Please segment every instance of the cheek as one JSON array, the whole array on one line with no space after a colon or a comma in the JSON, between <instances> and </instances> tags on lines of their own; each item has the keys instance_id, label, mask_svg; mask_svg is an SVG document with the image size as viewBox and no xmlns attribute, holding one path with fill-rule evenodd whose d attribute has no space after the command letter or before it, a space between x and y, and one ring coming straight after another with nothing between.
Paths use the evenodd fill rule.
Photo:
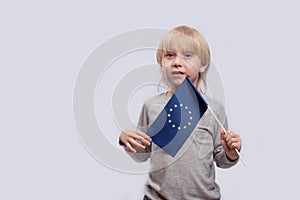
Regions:
<instances>
[{"instance_id":1,"label":"cheek","mask_svg":"<svg viewBox=\"0 0 300 200\"><path fill-rule=\"evenodd\" d=\"M171 69L172 71L172 65L169 64L171 63L164 61L166 62L162 62L161 69L161 71L166 72L170 71Z\"/></svg>"},{"instance_id":2,"label":"cheek","mask_svg":"<svg viewBox=\"0 0 300 200\"><path fill-rule=\"evenodd\" d=\"M199 75L200 69L196 67L190 67L188 71L188 74L192 81L196 81L198 79Z\"/></svg>"},{"instance_id":3,"label":"cheek","mask_svg":"<svg viewBox=\"0 0 300 200\"><path fill-rule=\"evenodd\" d=\"M195 65L193 65L189 67L188 72L189 76L194 77L192 76L197 76L197 75L200 71L199 67Z\"/></svg>"},{"instance_id":4,"label":"cheek","mask_svg":"<svg viewBox=\"0 0 300 200\"><path fill-rule=\"evenodd\" d=\"M166 67L167 66L162 66L161 69L161 73L163 77L167 78L169 73L170 68Z\"/></svg>"},{"instance_id":5,"label":"cheek","mask_svg":"<svg viewBox=\"0 0 300 200\"><path fill-rule=\"evenodd\" d=\"M161 64L164 66L170 66L171 65L171 61L164 59L163 59Z\"/></svg>"}]
</instances>

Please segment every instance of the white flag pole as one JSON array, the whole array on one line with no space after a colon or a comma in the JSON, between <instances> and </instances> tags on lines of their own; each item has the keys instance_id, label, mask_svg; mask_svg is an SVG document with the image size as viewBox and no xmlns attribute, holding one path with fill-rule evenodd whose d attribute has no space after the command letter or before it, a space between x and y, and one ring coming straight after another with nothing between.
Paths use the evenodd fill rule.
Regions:
<instances>
[{"instance_id":1,"label":"white flag pole","mask_svg":"<svg viewBox=\"0 0 300 200\"><path fill-rule=\"evenodd\" d=\"M225 132L227 132L223 125L222 124L217 117L214 112L210 107L209 105L208 108L218 123L224 131ZM239 151L235 148L234 149L240 158L244 166L246 166L246 164L244 160Z\"/></svg>"}]
</instances>

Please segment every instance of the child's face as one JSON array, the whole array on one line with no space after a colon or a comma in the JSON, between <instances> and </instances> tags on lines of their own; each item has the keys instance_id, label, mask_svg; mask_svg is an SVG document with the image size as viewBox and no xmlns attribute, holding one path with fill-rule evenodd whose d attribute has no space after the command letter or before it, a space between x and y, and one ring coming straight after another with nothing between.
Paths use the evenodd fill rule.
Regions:
<instances>
[{"instance_id":1,"label":"child's face","mask_svg":"<svg viewBox=\"0 0 300 200\"><path fill-rule=\"evenodd\" d=\"M201 64L201 61L198 55L191 51L180 48L180 46L176 44L173 44L169 51L165 51L163 55L162 62L162 72L165 79L166 83L170 88L170 89L175 91L177 87L181 84L186 77L188 75L195 85L196 83L199 75L200 69L202 73L203 72L203 68Z\"/></svg>"}]
</instances>

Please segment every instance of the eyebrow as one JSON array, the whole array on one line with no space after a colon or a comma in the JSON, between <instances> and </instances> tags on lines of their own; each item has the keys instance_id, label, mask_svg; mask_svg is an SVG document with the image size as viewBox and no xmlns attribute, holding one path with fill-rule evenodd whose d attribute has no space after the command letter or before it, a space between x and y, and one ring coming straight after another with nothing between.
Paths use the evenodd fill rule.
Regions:
<instances>
[{"instance_id":1,"label":"eyebrow","mask_svg":"<svg viewBox=\"0 0 300 200\"><path fill-rule=\"evenodd\" d=\"M187 49L181 49L179 53L181 54L186 53L193 53L194 55L195 51ZM175 49L169 49L167 50L167 49L163 51L165 52L177 53L176 54L179 52L174 50Z\"/></svg>"}]
</instances>

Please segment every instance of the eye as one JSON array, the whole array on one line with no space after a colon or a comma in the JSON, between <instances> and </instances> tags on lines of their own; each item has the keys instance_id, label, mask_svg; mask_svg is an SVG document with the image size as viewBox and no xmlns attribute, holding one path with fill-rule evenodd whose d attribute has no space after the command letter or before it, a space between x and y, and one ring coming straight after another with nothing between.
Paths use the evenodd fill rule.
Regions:
<instances>
[{"instance_id":1,"label":"eye","mask_svg":"<svg viewBox=\"0 0 300 200\"><path fill-rule=\"evenodd\" d=\"M170 52L166 52L164 55L164 57L169 58L171 58L175 56L175 53Z\"/></svg>"},{"instance_id":2,"label":"eye","mask_svg":"<svg viewBox=\"0 0 300 200\"><path fill-rule=\"evenodd\" d=\"M190 53L186 53L185 52L184 57L189 58L191 58L193 55L193 53L188 52Z\"/></svg>"}]
</instances>

